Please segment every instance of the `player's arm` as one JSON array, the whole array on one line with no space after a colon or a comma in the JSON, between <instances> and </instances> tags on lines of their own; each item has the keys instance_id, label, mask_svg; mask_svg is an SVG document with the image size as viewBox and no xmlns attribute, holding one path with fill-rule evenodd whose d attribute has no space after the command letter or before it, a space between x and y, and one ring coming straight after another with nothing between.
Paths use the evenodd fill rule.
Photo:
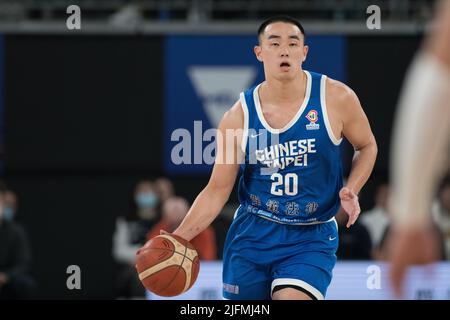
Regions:
<instances>
[{"instance_id":1,"label":"player's arm","mask_svg":"<svg viewBox=\"0 0 450 320\"><path fill-rule=\"evenodd\" d=\"M244 116L240 102L237 102L224 116L218 128L216 161L209 181L207 185L197 197L185 218L177 229L173 233L189 241L202 231L207 228L218 215L228 199L234 185L239 169L239 163L238 159L241 159L242 153L240 149Z\"/></svg>"},{"instance_id":2,"label":"player's arm","mask_svg":"<svg viewBox=\"0 0 450 320\"><path fill-rule=\"evenodd\" d=\"M366 115L365 114L359 100L354 91L344 84L338 81L330 80L329 85L332 97L336 104L336 108L339 112L342 128L342 133L353 146L355 150L355 155L353 159L352 167L347 182L346 187L356 194L358 194L368 179L373 169L377 154L377 144Z\"/></svg>"}]
</instances>

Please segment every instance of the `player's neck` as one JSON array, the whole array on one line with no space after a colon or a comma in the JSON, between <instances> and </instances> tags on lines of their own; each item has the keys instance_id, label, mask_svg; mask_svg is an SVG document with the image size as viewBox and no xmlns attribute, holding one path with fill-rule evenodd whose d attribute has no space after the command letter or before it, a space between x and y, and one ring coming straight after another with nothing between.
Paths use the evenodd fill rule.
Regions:
<instances>
[{"instance_id":1,"label":"player's neck","mask_svg":"<svg viewBox=\"0 0 450 320\"><path fill-rule=\"evenodd\" d=\"M271 100L276 102L287 103L296 101L301 98L304 97L306 88L307 77L304 71L300 71L295 78L287 80L281 80L273 78L268 77L262 86L265 92L265 96Z\"/></svg>"}]
</instances>

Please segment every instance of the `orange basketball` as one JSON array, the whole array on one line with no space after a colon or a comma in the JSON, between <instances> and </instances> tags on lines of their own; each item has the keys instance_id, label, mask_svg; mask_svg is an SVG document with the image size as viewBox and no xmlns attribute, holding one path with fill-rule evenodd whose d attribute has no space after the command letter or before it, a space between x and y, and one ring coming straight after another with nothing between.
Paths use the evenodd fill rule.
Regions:
<instances>
[{"instance_id":1,"label":"orange basketball","mask_svg":"<svg viewBox=\"0 0 450 320\"><path fill-rule=\"evenodd\" d=\"M145 288L158 295L168 297L179 295L191 288L197 278L199 270L199 260L197 252L191 243L181 237L171 234L165 234L153 238L146 243L137 253L136 267L139 277Z\"/></svg>"}]
</instances>

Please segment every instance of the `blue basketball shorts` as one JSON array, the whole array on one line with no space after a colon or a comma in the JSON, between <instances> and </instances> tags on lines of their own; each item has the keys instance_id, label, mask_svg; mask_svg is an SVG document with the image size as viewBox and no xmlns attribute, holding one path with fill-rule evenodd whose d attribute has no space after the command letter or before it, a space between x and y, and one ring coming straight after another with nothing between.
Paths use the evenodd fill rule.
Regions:
<instances>
[{"instance_id":1,"label":"blue basketball shorts","mask_svg":"<svg viewBox=\"0 0 450 320\"><path fill-rule=\"evenodd\" d=\"M237 211L232 224L229 229L224 247L223 264L223 297L227 299L250 300L267 300L271 299L274 288L278 286L292 286L307 293L314 299L324 299L332 277L332 271L336 262L336 253L338 245L338 233L337 224L334 218L324 223L308 225L290 225L277 223L248 212L241 206Z\"/></svg>"}]
</instances>

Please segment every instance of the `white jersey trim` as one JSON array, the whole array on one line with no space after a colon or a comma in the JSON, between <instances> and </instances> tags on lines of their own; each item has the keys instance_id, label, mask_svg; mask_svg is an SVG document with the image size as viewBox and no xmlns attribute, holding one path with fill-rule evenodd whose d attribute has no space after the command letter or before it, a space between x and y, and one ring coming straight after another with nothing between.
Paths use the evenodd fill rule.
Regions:
<instances>
[{"instance_id":1,"label":"white jersey trim","mask_svg":"<svg viewBox=\"0 0 450 320\"><path fill-rule=\"evenodd\" d=\"M330 139L333 143L334 145L339 146L343 139L342 138L338 139L335 137L330 124L326 105L326 81L327 77L326 75L322 75L321 81L320 96L322 111L323 116L325 125L328 135Z\"/></svg>"},{"instance_id":2,"label":"white jersey trim","mask_svg":"<svg viewBox=\"0 0 450 320\"><path fill-rule=\"evenodd\" d=\"M300 287L306 290L319 300L324 300L324 297L319 290L312 286L306 282L298 279L288 278L277 278L279 279L274 279L271 286L271 297L273 294L273 289L278 285L292 285Z\"/></svg>"},{"instance_id":3,"label":"white jersey trim","mask_svg":"<svg viewBox=\"0 0 450 320\"><path fill-rule=\"evenodd\" d=\"M233 216L233 221L237 216L237 214L239 210L241 207L241 205L239 205L239 206L235 211L234 215Z\"/></svg>"},{"instance_id":4,"label":"white jersey trim","mask_svg":"<svg viewBox=\"0 0 450 320\"><path fill-rule=\"evenodd\" d=\"M241 92L240 95L240 101L244 116L244 122L242 139L241 144L241 148L244 155L246 154L246 148L248 137L249 120L249 116L248 107L246 101L245 96L243 92Z\"/></svg>"},{"instance_id":5,"label":"white jersey trim","mask_svg":"<svg viewBox=\"0 0 450 320\"><path fill-rule=\"evenodd\" d=\"M306 90L305 97L302 104L296 114L283 128L279 129L272 128L266 121L263 114L261 107L259 96L259 88L262 83L257 86L254 90L253 94L255 106L259 120L264 125L265 129L274 134L278 134L286 131L292 127L298 120L308 104L310 97L312 84L312 80L311 75L308 71L304 70L304 71L307 76L307 85Z\"/></svg>"}]
</instances>

